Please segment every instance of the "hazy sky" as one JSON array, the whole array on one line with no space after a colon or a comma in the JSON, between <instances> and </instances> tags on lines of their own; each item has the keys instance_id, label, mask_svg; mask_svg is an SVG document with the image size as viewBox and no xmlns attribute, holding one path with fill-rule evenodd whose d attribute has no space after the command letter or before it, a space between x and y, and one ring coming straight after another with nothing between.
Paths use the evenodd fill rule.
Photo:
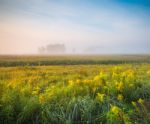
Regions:
<instances>
[{"instance_id":1,"label":"hazy sky","mask_svg":"<svg viewBox=\"0 0 150 124\"><path fill-rule=\"evenodd\" d=\"M24 54L37 53L37 48L41 46L45 46L48 44L63 43L66 45L68 53L72 53L72 49L75 49L77 53L139 53L150 53L150 0L0 0L0 54Z\"/></svg>"}]
</instances>

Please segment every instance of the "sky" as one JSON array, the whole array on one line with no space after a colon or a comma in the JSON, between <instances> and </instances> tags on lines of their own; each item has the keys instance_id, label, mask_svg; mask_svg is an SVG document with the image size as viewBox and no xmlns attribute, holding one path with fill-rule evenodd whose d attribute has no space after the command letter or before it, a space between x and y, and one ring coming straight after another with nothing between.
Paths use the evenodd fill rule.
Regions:
<instances>
[{"instance_id":1,"label":"sky","mask_svg":"<svg viewBox=\"0 0 150 124\"><path fill-rule=\"evenodd\" d=\"M38 48L50 44L65 44L66 48L66 53L89 54L140 54L138 53L146 54L150 53L150 0L0 0L0 54L38 54Z\"/></svg>"}]
</instances>

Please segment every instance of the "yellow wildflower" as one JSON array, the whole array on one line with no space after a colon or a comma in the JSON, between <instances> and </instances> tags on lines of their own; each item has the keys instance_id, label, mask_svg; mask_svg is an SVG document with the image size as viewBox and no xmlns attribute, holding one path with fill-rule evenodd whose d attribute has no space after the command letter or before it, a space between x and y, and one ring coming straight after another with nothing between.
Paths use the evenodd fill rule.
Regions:
<instances>
[{"instance_id":1,"label":"yellow wildflower","mask_svg":"<svg viewBox=\"0 0 150 124\"><path fill-rule=\"evenodd\" d=\"M80 84L81 81L78 79L76 80L77 84Z\"/></svg>"},{"instance_id":2,"label":"yellow wildflower","mask_svg":"<svg viewBox=\"0 0 150 124\"><path fill-rule=\"evenodd\" d=\"M48 88L44 91L47 93L49 93L51 90L51 88Z\"/></svg>"},{"instance_id":3,"label":"yellow wildflower","mask_svg":"<svg viewBox=\"0 0 150 124\"><path fill-rule=\"evenodd\" d=\"M82 82L86 83L84 84L88 84L92 81L87 79L86 79Z\"/></svg>"},{"instance_id":4,"label":"yellow wildflower","mask_svg":"<svg viewBox=\"0 0 150 124\"><path fill-rule=\"evenodd\" d=\"M99 81L100 80L100 76L98 75L94 77L94 81Z\"/></svg>"},{"instance_id":5,"label":"yellow wildflower","mask_svg":"<svg viewBox=\"0 0 150 124\"><path fill-rule=\"evenodd\" d=\"M40 91L40 87L39 89L38 85L35 89L35 90Z\"/></svg>"},{"instance_id":6,"label":"yellow wildflower","mask_svg":"<svg viewBox=\"0 0 150 124\"><path fill-rule=\"evenodd\" d=\"M40 92L40 88L38 86L32 91L32 95L38 95Z\"/></svg>"},{"instance_id":7,"label":"yellow wildflower","mask_svg":"<svg viewBox=\"0 0 150 124\"><path fill-rule=\"evenodd\" d=\"M104 102L104 98L105 94L97 93L97 98L100 102Z\"/></svg>"},{"instance_id":8,"label":"yellow wildflower","mask_svg":"<svg viewBox=\"0 0 150 124\"><path fill-rule=\"evenodd\" d=\"M122 77L126 77L127 76L126 72L122 72L121 75Z\"/></svg>"},{"instance_id":9,"label":"yellow wildflower","mask_svg":"<svg viewBox=\"0 0 150 124\"><path fill-rule=\"evenodd\" d=\"M113 71L116 72L120 71L122 68L121 66L115 66L114 68L113 66Z\"/></svg>"},{"instance_id":10,"label":"yellow wildflower","mask_svg":"<svg viewBox=\"0 0 150 124\"><path fill-rule=\"evenodd\" d=\"M124 87L123 82L116 83L117 87L116 87L118 91L122 91Z\"/></svg>"},{"instance_id":11,"label":"yellow wildflower","mask_svg":"<svg viewBox=\"0 0 150 124\"><path fill-rule=\"evenodd\" d=\"M143 104L144 102L144 100L140 98L138 101L138 103Z\"/></svg>"},{"instance_id":12,"label":"yellow wildflower","mask_svg":"<svg viewBox=\"0 0 150 124\"><path fill-rule=\"evenodd\" d=\"M146 74L150 75L150 70L146 72L148 73Z\"/></svg>"},{"instance_id":13,"label":"yellow wildflower","mask_svg":"<svg viewBox=\"0 0 150 124\"><path fill-rule=\"evenodd\" d=\"M68 84L69 82L69 86L70 84L71 86L75 83L71 80L69 80Z\"/></svg>"},{"instance_id":14,"label":"yellow wildflower","mask_svg":"<svg viewBox=\"0 0 150 124\"><path fill-rule=\"evenodd\" d=\"M120 101L124 100L122 99L124 98L122 94L118 94L117 99Z\"/></svg>"},{"instance_id":15,"label":"yellow wildflower","mask_svg":"<svg viewBox=\"0 0 150 124\"><path fill-rule=\"evenodd\" d=\"M38 95L40 93L37 91L32 91L32 95Z\"/></svg>"},{"instance_id":16,"label":"yellow wildflower","mask_svg":"<svg viewBox=\"0 0 150 124\"><path fill-rule=\"evenodd\" d=\"M118 74L115 72L113 72L112 77L114 79L118 78Z\"/></svg>"},{"instance_id":17,"label":"yellow wildflower","mask_svg":"<svg viewBox=\"0 0 150 124\"><path fill-rule=\"evenodd\" d=\"M13 84L9 83L8 82L7 87L11 87L12 85Z\"/></svg>"},{"instance_id":18,"label":"yellow wildflower","mask_svg":"<svg viewBox=\"0 0 150 124\"><path fill-rule=\"evenodd\" d=\"M101 79L102 77L103 79L107 77L107 74L106 74L101 71L99 75Z\"/></svg>"},{"instance_id":19,"label":"yellow wildflower","mask_svg":"<svg viewBox=\"0 0 150 124\"><path fill-rule=\"evenodd\" d=\"M115 106L111 106L111 112L116 115L118 115L121 111L121 109L119 107Z\"/></svg>"},{"instance_id":20,"label":"yellow wildflower","mask_svg":"<svg viewBox=\"0 0 150 124\"><path fill-rule=\"evenodd\" d=\"M134 107L136 107L136 102L133 101L131 102Z\"/></svg>"},{"instance_id":21,"label":"yellow wildflower","mask_svg":"<svg viewBox=\"0 0 150 124\"><path fill-rule=\"evenodd\" d=\"M40 95L39 97L39 101L41 104L45 103L45 99L44 95Z\"/></svg>"},{"instance_id":22,"label":"yellow wildflower","mask_svg":"<svg viewBox=\"0 0 150 124\"><path fill-rule=\"evenodd\" d=\"M129 70L128 73L127 77L128 75L128 79L134 79L134 71L133 70Z\"/></svg>"}]
</instances>

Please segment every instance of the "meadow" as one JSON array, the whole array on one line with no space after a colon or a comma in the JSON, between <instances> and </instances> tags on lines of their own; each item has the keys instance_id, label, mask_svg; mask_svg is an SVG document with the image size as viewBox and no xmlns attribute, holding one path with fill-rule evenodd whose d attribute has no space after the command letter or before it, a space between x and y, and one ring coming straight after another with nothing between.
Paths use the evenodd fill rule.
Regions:
<instances>
[{"instance_id":1,"label":"meadow","mask_svg":"<svg viewBox=\"0 0 150 124\"><path fill-rule=\"evenodd\" d=\"M149 124L150 122L150 55L126 55L122 56L117 55L103 56L94 56L88 55L90 56L0 56L0 124Z\"/></svg>"},{"instance_id":2,"label":"meadow","mask_svg":"<svg viewBox=\"0 0 150 124\"><path fill-rule=\"evenodd\" d=\"M143 63L150 63L150 55L148 54L143 55L138 54L136 55L41 55L16 55L18 56L12 55L1 55L0 58L0 67L7 67L24 66L37 66L58 65L80 65L82 64L87 65L104 64L123 64L130 63L128 64Z\"/></svg>"}]
</instances>

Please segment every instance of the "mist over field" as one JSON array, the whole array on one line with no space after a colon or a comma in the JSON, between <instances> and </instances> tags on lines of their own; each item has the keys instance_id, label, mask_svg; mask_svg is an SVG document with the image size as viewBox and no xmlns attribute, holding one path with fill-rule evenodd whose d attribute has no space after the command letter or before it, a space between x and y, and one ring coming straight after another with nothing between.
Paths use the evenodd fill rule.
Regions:
<instances>
[{"instance_id":1,"label":"mist over field","mask_svg":"<svg viewBox=\"0 0 150 124\"><path fill-rule=\"evenodd\" d=\"M39 0L0 0L0 54L66 54L123 54L150 53L150 24L149 26L150 18L150 2L147 0L132 0L128 1L124 0L119 1L117 0L100 0L102 1L94 0ZM47 51L47 45L64 45L65 49L63 52L57 48L53 49L53 51ZM44 48L44 52L40 51Z\"/></svg>"}]
</instances>

